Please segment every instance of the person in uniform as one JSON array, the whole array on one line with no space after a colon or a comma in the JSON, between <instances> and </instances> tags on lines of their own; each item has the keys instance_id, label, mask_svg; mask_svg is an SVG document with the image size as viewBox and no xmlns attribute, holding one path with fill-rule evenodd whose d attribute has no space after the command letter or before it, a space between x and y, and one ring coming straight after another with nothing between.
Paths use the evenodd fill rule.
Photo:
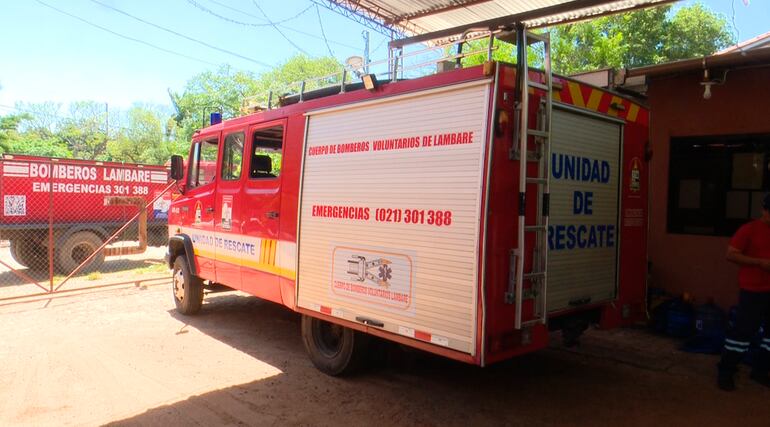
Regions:
<instances>
[{"instance_id":1,"label":"person in uniform","mask_svg":"<svg viewBox=\"0 0 770 427\"><path fill-rule=\"evenodd\" d=\"M770 193L764 195L762 203L763 210L761 217L741 226L730 241L726 256L728 260L739 265L738 281L740 288L737 316L735 323L727 334L721 359L718 365L718 385L720 389L730 391L735 389L734 377L740 363L747 353L752 342L764 323L764 330L759 349L754 358L750 379L770 388L770 377L768 373L770 366Z\"/></svg>"}]
</instances>

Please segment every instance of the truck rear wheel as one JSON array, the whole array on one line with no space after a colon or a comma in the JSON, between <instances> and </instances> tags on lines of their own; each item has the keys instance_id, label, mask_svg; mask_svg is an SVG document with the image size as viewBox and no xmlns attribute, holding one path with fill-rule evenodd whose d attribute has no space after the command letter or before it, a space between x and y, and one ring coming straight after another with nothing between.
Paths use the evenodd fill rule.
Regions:
<instances>
[{"instance_id":1,"label":"truck rear wheel","mask_svg":"<svg viewBox=\"0 0 770 427\"><path fill-rule=\"evenodd\" d=\"M34 271L43 271L49 268L47 249L41 245L33 241L25 239L15 239L10 242L10 251L12 256L17 263Z\"/></svg>"},{"instance_id":2,"label":"truck rear wheel","mask_svg":"<svg viewBox=\"0 0 770 427\"><path fill-rule=\"evenodd\" d=\"M79 231L67 237L62 245L56 249L55 255L58 269L62 274L68 274L72 272L103 244L103 240L96 234L89 231ZM91 261L80 270L80 272L88 272L97 270L102 266L105 256L102 250Z\"/></svg>"},{"instance_id":3,"label":"truck rear wheel","mask_svg":"<svg viewBox=\"0 0 770 427\"><path fill-rule=\"evenodd\" d=\"M173 295L176 308L178 312L184 315L192 315L198 312L202 306L203 296L203 281L198 277L193 275L184 256L177 256L174 262L172 280Z\"/></svg>"},{"instance_id":4,"label":"truck rear wheel","mask_svg":"<svg viewBox=\"0 0 770 427\"><path fill-rule=\"evenodd\" d=\"M332 376L351 374L360 369L365 356L369 340L368 336L348 328L303 314L301 330L304 344L312 362L318 370Z\"/></svg>"}]
</instances>

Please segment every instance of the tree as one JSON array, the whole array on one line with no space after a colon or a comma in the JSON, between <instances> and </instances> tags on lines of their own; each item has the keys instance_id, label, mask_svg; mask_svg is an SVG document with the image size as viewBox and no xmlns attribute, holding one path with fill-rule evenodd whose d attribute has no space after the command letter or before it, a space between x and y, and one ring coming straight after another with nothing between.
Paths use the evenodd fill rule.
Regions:
<instances>
[{"instance_id":1,"label":"tree","mask_svg":"<svg viewBox=\"0 0 770 427\"><path fill-rule=\"evenodd\" d=\"M734 37L729 29L725 18L712 12L700 3L678 9L674 14L671 6L663 6L604 17L588 21L554 27L551 31L553 66L555 72L566 75L605 68L635 67L707 55L734 43ZM493 56L495 60L515 63L516 49L509 43L496 41ZM486 60L486 53L463 58L464 66L480 64ZM484 50L487 45L487 40L479 40L470 43L463 49L467 52ZM542 52L529 48L530 65L539 66L542 59Z\"/></svg>"},{"instance_id":2,"label":"tree","mask_svg":"<svg viewBox=\"0 0 770 427\"><path fill-rule=\"evenodd\" d=\"M169 128L169 121L165 120L168 115L163 111L141 106L135 106L128 111L127 118L127 126L119 129L116 138L108 142L107 147L109 160L135 163L158 164L164 164L174 154L181 154L186 152L190 144L183 141L178 141L174 139L176 133L172 122Z\"/></svg>"},{"instance_id":3,"label":"tree","mask_svg":"<svg viewBox=\"0 0 770 427\"><path fill-rule=\"evenodd\" d=\"M608 67L636 67L670 61L708 55L734 43L734 37L729 29L725 18L712 12L700 3L678 9L674 14L670 5L604 17L589 21L559 26L553 29L552 34L555 71L564 74L571 74Z\"/></svg>"},{"instance_id":4,"label":"tree","mask_svg":"<svg viewBox=\"0 0 770 427\"><path fill-rule=\"evenodd\" d=\"M0 117L0 153L19 154L59 157L69 157L71 154L63 143L58 139L49 134L43 135L37 132L29 130L22 132L18 129L25 127L24 122L34 120L32 115L25 113L23 114Z\"/></svg>"},{"instance_id":5,"label":"tree","mask_svg":"<svg viewBox=\"0 0 770 427\"><path fill-rule=\"evenodd\" d=\"M63 140L75 158L91 160L105 160L107 143L106 113L104 105L93 101L82 101L70 104L70 117L60 121L58 128L57 136Z\"/></svg>"},{"instance_id":6,"label":"tree","mask_svg":"<svg viewBox=\"0 0 770 427\"><path fill-rule=\"evenodd\" d=\"M177 110L175 121L180 130L179 139L189 140L195 130L205 126L208 121L208 114L215 111L221 112L224 118L239 117L244 100L253 96L258 103L265 105L267 101L267 94L272 90L274 94L273 102L277 102L277 97L298 88L290 88L291 84L304 80L331 75L341 71L342 65L332 57L310 58L304 55L296 55L274 69L260 75L243 71L234 71L230 66L224 66L216 71L208 71L197 75L190 79L181 93L168 92ZM323 82L311 82L306 87L306 91L322 86ZM335 83L334 78L329 78L329 83Z\"/></svg>"},{"instance_id":7,"label":"tree","mask_svg":"<svg viewBox=\"0 0 770 427\"><path fill-rule=\"evenodd\" d=\"M11 152L12 145L19 139L18 127L20 122L29 116L21 114L22 115L11 115L0 117L0 149L2 153L6 153Z\"/></svg>"}]
</instances>

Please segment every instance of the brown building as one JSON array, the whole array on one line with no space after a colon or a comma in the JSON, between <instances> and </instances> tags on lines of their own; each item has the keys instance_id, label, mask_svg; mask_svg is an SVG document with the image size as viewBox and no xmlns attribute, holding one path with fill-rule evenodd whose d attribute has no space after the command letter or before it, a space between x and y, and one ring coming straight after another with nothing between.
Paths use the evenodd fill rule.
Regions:
<instances>
[{"instance_id":1,"label":"brown building","mask_svg":"<svg viewBox=\"0 0 770 427\"><path fill-rule=\"evenodd\" d=\"M711 56L627 70L618 76L628 86L646 84L646 93L651 113L650 141L647 166L650 171L650 199L649 238L650 286L661 287L674 294L691 293L700 303L711 297L724 308L737 302L737 267L724 260L729 238L740 225L759 215L762 194L770 190L770 32Z\"/></svg>"}]
</instances>

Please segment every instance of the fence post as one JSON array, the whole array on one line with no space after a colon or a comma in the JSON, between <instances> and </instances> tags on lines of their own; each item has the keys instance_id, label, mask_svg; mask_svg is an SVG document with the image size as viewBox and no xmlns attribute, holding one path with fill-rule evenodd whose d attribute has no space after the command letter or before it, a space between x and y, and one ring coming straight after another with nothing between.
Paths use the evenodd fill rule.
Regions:
<instances>
[{"instance_id":1,"label":"fence post","mask_svg":"<svg viewBox=\"0 0 770 427\"><path fill-rule=\"evenodd\" d=\"M53 183L53 177L54 173L53 170L54 166L53 161L49 161L49 205L48 210L49 216L48 239L48 246L49 276L49 292L54 292L54 244L53 221L53 196L54 192Z\"/></svg>"}]
</instances>

